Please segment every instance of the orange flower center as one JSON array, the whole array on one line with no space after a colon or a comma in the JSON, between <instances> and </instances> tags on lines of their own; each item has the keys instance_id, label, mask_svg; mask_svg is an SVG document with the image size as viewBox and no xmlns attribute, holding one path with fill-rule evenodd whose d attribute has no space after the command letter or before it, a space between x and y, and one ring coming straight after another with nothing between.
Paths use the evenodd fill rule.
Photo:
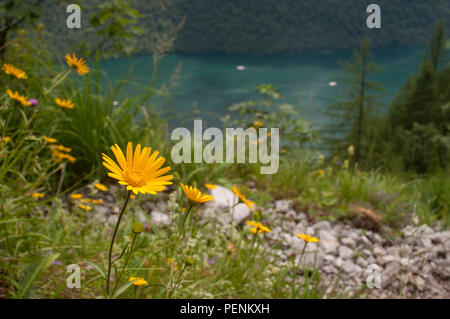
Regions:
<instances>
[{"instance_id":1,"label":"orange flower center","mask_svg":"<svg viewBox=\"0 0 450 319\"><path fill-rule=\"evenodd\" d=\"M140 187L144 185L144 176L139 172L135 170L131 169L132 170L125 170L123 173L123 178L125 182L134 187Z\"/></svg>"}]
</instances>

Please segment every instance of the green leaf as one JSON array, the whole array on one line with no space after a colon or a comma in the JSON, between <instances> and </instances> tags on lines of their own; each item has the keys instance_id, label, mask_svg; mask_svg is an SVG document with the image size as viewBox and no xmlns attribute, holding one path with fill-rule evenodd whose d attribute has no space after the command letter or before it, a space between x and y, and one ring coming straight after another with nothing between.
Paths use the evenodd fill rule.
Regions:
<instances>
[{"instance_id":1,"label":"green leaf","mask_svg":"<svg viewBox=\"0 0 450 319\"><path fill-rule=\"evenodd\" d=\"M114 293L113 298L117 298L119 296L124 292L131 286L133 285L133 282L128 282L122 286Z\"/></svg>"},{"instance_id":2,"label":"green leaf","mask_svg":"<svg viewBox=\"0 0 450 319\"><path fill-rule=\"evenodd\" d=\"M34 271L26 280L24 287L19 295L19 298L26 298L30 295L32 288L34 284L39 278L47 268L49 268L53 261L54 261L58 258L60 254L56 253L57 254L48 255L43 259L39 265Z\"/></svg>"},{"instance_id":3,"label":"green leaf","mask_svg":"<svg viewBox=\"0 0 450 319\"><path fill-rule=\"evenodd\" d=\"M107 277L104 271L96 264L92 262L88 262L89 266L90 265L100 273L105 280L107 280Z\"/></svg>"}]
</instances>

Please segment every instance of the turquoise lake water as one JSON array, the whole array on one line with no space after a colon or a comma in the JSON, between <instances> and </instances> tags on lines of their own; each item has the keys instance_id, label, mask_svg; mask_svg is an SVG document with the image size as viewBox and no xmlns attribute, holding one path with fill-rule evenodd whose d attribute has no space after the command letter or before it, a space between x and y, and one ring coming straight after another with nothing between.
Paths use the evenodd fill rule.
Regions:
<instances>
[{"instance_id":1,"label":"turquoise lake water","mask_svg":"<svg viewBox=\"0 0 450 319\"><path fill-rule=\"evenodd\" d=\"M179 69L178 85L171 90L173 101L171 113L167 99L155 99L156 106L170 118L171 126L178 125L190 127L194 117L204 119L204 127L216 126L221 127L220 117L228 113L227 109L231 104L259 97L258 93L253 89L257 84L268 83L275 85L284 96L286 102L296 106L304 117L317 126L325 124L328 120L321 112L325 107L334 101L342 86L338 79L340 74L339 61L344 61L350 58L354 52L345 51L319 54L301 54L289 56L250 56L228 55L190 55L172 54L165 57L159 64L157 85L168 84L178 65ZM373 80L380 82L386 91L380 98L389 103L405 82L408 76L416 72L420 66L423 48L396 47L375 49L372 51L376 63L382 70L373 76ZM117 80L125 77L137 83L129 86L129 92L136 92L149 83L153 73L153 63L151 55L103 61L102 68L111 80ZM328 84L333 81L337 81L336 87ZM243 70L239 70L237 66L244 66Z\"/></svg>"}]
</instances>

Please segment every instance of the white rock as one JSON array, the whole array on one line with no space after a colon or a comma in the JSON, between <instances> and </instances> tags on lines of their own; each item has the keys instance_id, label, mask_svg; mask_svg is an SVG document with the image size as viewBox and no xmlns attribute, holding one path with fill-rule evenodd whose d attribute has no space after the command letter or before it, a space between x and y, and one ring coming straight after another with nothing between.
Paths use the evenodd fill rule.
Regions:
<instances>
[{"instance_id":1,"label":"white rock","mask_svg":"<svg viewBox=\"0 0 450 319\"><path fill-rule=\"evenodd\" d=\"M385 248L384 250L382 247L378 246L376 246L373 251L374 255L377 256L381 256L386 254Z\"/></svg>"},{"instance_id":2,"label":"white rock","mask_svg":"<svg viewBox=\"0 0 450 319\"><path fill-rule=\"evenodd\" d=\"M326 253L332 254L336 255L339 245L340 245L338 240L332 233L325 231L321 231L319 234L320 241L319 244L320 248Z\"/></svg>"},{"instance_id":3,"label":"white rock","mask_svg":"<svg viewBox=\"0 0 450 319\"><path fill-rule=\"evenodd\" d=\"M211 190L211 194L214 198L214 200L207 203L212 206L224 208L229 208L238 203L238 199L236 195L229 189L219 185L218 184L215 188Z\"/></svg>"},{"instance_id":4,"label":"white rock","mask_svg":"<svg viewBox=\"0 0 450 319\"><path fill-rule=\"evenodd\" d=\"M344 245L340 246L339 247L339 256L343 259L349 259L353 257L353 250L348 247Z\"/></svg>"},{"instance_id":5,"label":"white rock","mask_svg":"<svg viewBox=\"0 0 450 319\"><path fill-rule=\"evenodd\" d=\"M276 201L275 202L275 210L278 212L285 213L289 211L292 207L292 201L290 200L278 200Z\"/></svg>"},{"instance_id":6,"label":"white rock","mask_svg":"<svg viewBox=\"0 0 450 319\"><path fill-rule=\"evenodd\" d=\"M347 245L345 246L355 247L355 242L352 238L348 237L345 237L341 239L342 244Z\"/></svg>"},{"instance_id":7,"label":"white rock","mask_svg":"<svg viewBox=\"0 0 450 319\"><path fill-rule=\"evenodd\" d=\"M362 272L362 268L356 265L350 261L345 261L342 267L343 271L350 275L352 275L354 276Z\"/></svg>"},{"instance_id":8,"label":"white rock","mask_svg":"<svg viewBox=\"0 0 450 319\"><path fill-rule=\"evenodd\" d=\"M241 203L237 205L232 209L232 214L234 221L238 224L242 222L244 220L250 217L250 210L246 204L242 203Z\"/></svg>"},{"instance_id":9,"label":"white rock","mask_svg":"<svg viewBox=\"0 0 450 319\"><path fill-rule=\"evenodd\" d=\"M312 226L315 231L316 232L323 231L321 230L331 231L331 226L330 222L326 221L323 221L319 222Z\"/></svg>"}]
</instances>

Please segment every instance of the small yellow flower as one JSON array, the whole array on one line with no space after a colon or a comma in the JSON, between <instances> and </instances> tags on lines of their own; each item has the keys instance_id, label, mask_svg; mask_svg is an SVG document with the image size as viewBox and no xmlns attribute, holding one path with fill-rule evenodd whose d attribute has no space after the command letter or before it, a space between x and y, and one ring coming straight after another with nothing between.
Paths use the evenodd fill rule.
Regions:
<instances>
[{"instance_id":1,"label":"small yellow flower","mask_svg":"<svg viewBox=\"0 0 450 319\"><path fill-rule=\"evenodd\" d=\"M214 189L218 186L214 184L210 184L206 183L205 186L206 188L210 189Z\"/></svg>"},{"instance_id":2,"label":"small yellow flower","mask_svg":"<svg viewBox=\"0 0 450 319\"><path fill-rule=\"evenodd\" d=\"M160 152L156 151L151 154L151 147L144 147L141 153L141 145L138 144L133 155L133 149L131 141L127 146L126 158L120 148L117 144L111 147L112 150L119 164L118 166L110 157L102 153L103 159L103 164L107 169L111 171L107 176L117 179L119 184L125 186L136 194L143 193L155 194L165 190L167 185L172 184L173 175L164 175L172 168L168 167L161 168L165 161L162 157L157 158Z\"/></svg>"},{"instance_id":3,"label":"small yellow flower","mask_svg":"<svg viewBox=\"0 0 450 319\"><path fill-rule=\"evenodd\" d=\"M269 137L271 137L271 132L268 132L267 135Z\"/></svg>"},{"instance_id":4,"label":"small yellow flower","mask_svg":"<svg viewBox=\"0 0 450 319\"><path fill-rule=\"evenodd\" d=\"M320 240L320 239L313 237L309 235L307 235L303 233L301 234L297 234L298 237L309 243L314 242L319 242Z\"/></svg>"},{"instance_id":5,"label":"small yellow flower","mask_svg":"<svg viewBox=\"0 0 450 319\"><path fill-rule=\"evenodd\" d=\"M66 54L65 58L68 65L70 67L77 71L79 75L83 75L88 73L89 72L89 68L86 64L85 60L82 58L77 58L74 52L72 56L69 55L71 54Z\"/></svg>"},{"instance_id":6,"label":"small yellow flower","mask_svg":"<svg viewBox=\"0 0 450 319\"><path fill-rule=\"evenodd\" d=\"M181 183L180 184L184 193L191 203L196 203L194 204L203 203L209 201L214 200L214 197L210 195L205 194L198 190L198 189L191 186L186 186Z\"/></svg>"},{"instance_id":7,"label":"small yellow flower","mask_svg":"<svg viewBox=\"0 0 450 319\"><path fill-rule=\"evenodd\" d=\"M74 104L71 100L65 99L55 98L55 103L59 106L65 108L72 109L74 108Z\"/></svg>"},{"instance_id":8,"label":"small yellow flower","mask_svg":"<svg viewBox=\"0 0 450 319\"><path fill-rule=\"evenodd\" d=\"M182 209L181 207L181 212L186 212L187 210L186 206L185 208L184 206Z\"/></svg>"},{"instance_id":9,"label":"small yellow flower","mask_svg":"<svg viewBox=\"0 0 450 319\"><path fill-rule=\"evenodd\" d=\"M99 190L104 192L108 191L108 187L105 186L105 185L98 183L93 185Z\"/></svg>"},{"instance_id":10,"label":"small yellow flower","mask_svg":"<svg viewBox=\"0 0 450 319\"><path fill-rule=\"evenodd\" d=\"M72 164L76 162L76 158L68 154L64 154L64 158L66 159Z\"/></svg>"},{"instance_id":11,"label":"small yellow flower","mask_svg":"<svg viewBox=\"0 0 450 319\"><path fill-rule=\"evenodd\" d=\"M70 152L73 150L70 148L66 147L62 145L51 145L51 148L58 151L63 152Z\"/></svg>"},{"instance_id":12,"label":"small yellow flower","mask_svg":"<svg viewBox=\"0 0 450 319\"><path fill-rule=\"evenodd\" d=\"M246 198L236 186L233 186L232 189L233 193L244 203L248 206L250 210L253 210L254 208L255 202L252 201L247 199Z\"/></svg>"},{"instance_id":13,"label":"small yellow flower","mask_svg":"<svg viewBox=\"0 0 450 319\"><path fill-rule=\"evenodd\" d=\"M83 198L85 199L80 199L80 201L84 203L88 203L92 202L92 199L88 198Z\"/></svg>"},{"instance_id":14,"label":"small yellow flower","mask_svg":"<svg viewBox=\"0 0 450 319\"><path fill-rule=\"evenodd\" d=\"M89 211L93 208L90 206L84 205L82 204L78 204L78 208L79 207L84 210Z\"/></svg>"},{"instance_id":15,"label":"small yellow flower","mask_svg":"<svg viewBox=\"0 0 450 319\"><path fill-rule=\"evenodd\" d=\"M51 144L56 143L57 141L57 139L45 136L43 136L43 139L47 142Z\"/></svg>"},{"instance_id":16,"label":"small yellow flower","mask_svg":"<svg viewBox=\"0 0 450 319\"><path fill-rule=\"evenodd\" d=\"M7 137L2 137L1 141L0 142L0 146L9 142L11 139L9 136L5 136Z\"/></svg>"},{"instance_id":17,"label":"small yellow flower","mask_svg":"<svg viewBox=\"0 0 450 319\"><path fill-rule=\"evenodd\" d=\"M11 64L4 64L3 67L4 72L9 75L11 75L19 79L26 79L27 77L26 73L18 68L17 68Z\"/></svg>"},{"instance_id":18,"label":"small yellow flower","mask_svg":"<svg viewBox=\"0 0 450 319\"><path fill-rule=\"evenodd\" d=\"M103 199L99 199L97 200L92 200L92 203L95 204L102 204L103 203Z\"/></svg>"},{"instance_id":19,"label":"small yellow flower","mask_svg":"<svg viewBox=\"0 0 450 319\"><path fill-rule=\"evenodd\" d=\"M252 221L246 221L246 224L250 226L252 226L252 228L250 228L250 230L253 234L257 234L265 232L270 232L271 230L266 226L258 222Z\"/></svg>"},{"instance_id":20,"label":"small yellow flower","mask_svg":"<svg viewBox=\"0 0 450 319\"><path fill-rule=\"evenodd\" d=\"M286 149L284 148L282 148L281 151L283 154L286 153Z\"/></svg>"},{"instance_id":21,"label":"small yellow flower","mask_svg":"<svg viewBox=\"0 0 450 319\"><path fill-rule=\"evenodd\" d=\"M76 194L72 194L70 195L71 199L79 199L83 198L83 195L79 193L74 193Z\"/></svg>"},{"instance_id":22,"label":"small yellow flower","mask_svg":"<svg viewBox=\"0 0 450 319\"><path fill-rule=\"evenodd\" d=\"M28 100L26 96L22 96L16 91L17 92L13 92L9 89L6 90L6 91L10 98L18 102L24 106L30 106L31 104Z\"/></svg>"},{"instance_id":23,"label":"small yellow flower","mask_svg":"<svg viewBox=\"0 0 450 319\"><path fill-rule=\"evenodd\" d=\"M130 197L130 199L134 199L137 197L135 195L131 194Z\"/></svg>"},{"instance_id":24,"label":"small yellow flower","mask_svg":"<svg viewBox=\"0 0 450 319\"><path fill-rule=\"evenodd\" d=\"M46 195L44 193L40 193L36 192L31 195L33 198L42 198Z\"/></svg>"},{"instance_id":25,"label":"small yellow flower","mask_svg":"<svg viewBox=\"0 0 450 319\"><path fill-rule=\"evenodd\" d=\"M319 169L317 172L318 175L321 176L319 175L324 175L325 171L323 169Z\"/></svg>"},{"instance_id":26,"label":"small yellow flower","mask_svg":"<svg viewBox=\"0 0 450 319\"><path fill-rule=\"evenodd\" d=\"M259 121L254 121L253 124L256 126L261 127L264 125Z\"/></svg>"},{"instance_id":27,"label":"small yellow flower","mask_svg":"<svg viewBox=\"0 0 450 319\"><path fill-rule=\"evenodd\" d=\"M53 160L57 163L60 163L64 161L64 160L68 160L69 162L73 164L76 160L76 158L68 154L63 153L54 148L53 150L52 148L52 156ZM70 148L66 148L62 146L59 146L55 148L62 148L66 150L66 151L71 149Z\"/></svg>"},{"instance_id":28,"label":"small yellow flower","mask_svg":"<svg viewBox=\"0 0 450 319\"><path fill-rule=\"evenodd\" d=\"M135 286L138 286L147 285L148 283L145 279L141 278L134 277L130 277L129 280L129 282L133 282L134 287Z\"/></svg>"}]
</instances>

